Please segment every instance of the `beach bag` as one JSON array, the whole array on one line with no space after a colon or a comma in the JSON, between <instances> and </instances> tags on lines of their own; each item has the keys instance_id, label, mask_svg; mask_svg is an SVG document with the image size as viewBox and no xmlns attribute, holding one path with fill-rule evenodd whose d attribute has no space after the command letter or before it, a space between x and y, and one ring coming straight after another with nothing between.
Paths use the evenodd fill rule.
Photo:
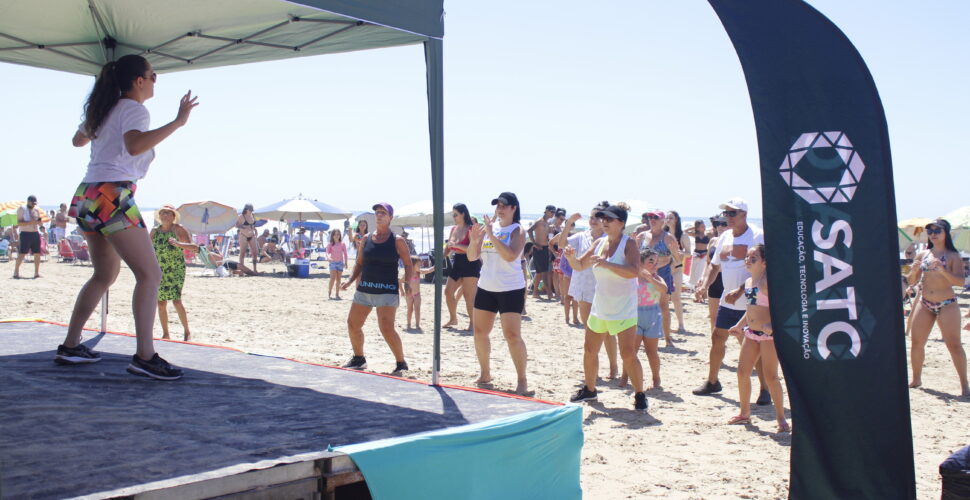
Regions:
<instances>
[{"instance_id":1,"label":"beach bag","mask_svg":"<svg viewBox=\"0 0 970 500\"><path fill-rule=\"evenodd\" d=\"M942 500L970 500L970 444L954 453L940 465L939 470L942 477Z\"/></svg>"}]
</instances>

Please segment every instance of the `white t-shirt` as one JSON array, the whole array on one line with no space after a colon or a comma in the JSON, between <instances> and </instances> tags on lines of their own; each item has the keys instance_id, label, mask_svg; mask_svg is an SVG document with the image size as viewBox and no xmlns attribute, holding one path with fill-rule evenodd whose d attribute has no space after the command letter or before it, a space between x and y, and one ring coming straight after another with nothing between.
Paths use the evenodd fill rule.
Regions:
<instances>
[{"instance_id":1,"label":"white t-shirt","mask_svg":"<svg viewBox=\"0 0 970 500\"><path fill-rule=\"evenodd\" d=\"M734 245L746 245L749 249L753 246L764 242L763 234L760 228L749 224L747 230L739 236L734 236L733 231L729 229L719 236L712 254L711 263L720 266L724 291L722 296L737 289L750 275L746 269L744 259L738 259L730 257L725 260L720 259L722 252L729 252ZM722 299L719 306L735 310L742 310L746 309L746 303L743 299L739 299L733 305Z\"/></svg>"},{"instance_id":2,"label":"white t-shirt","mask_svg":"<svg viewBox=\"0 0 970 500\"><path fill-rule=\"evenodd\" d=\"M509 263L499 254L486 234L482 247L480 258L483 262L479 280L479 287L484 290L492 292L503 292L524 289L526 285L521 266L521 253ZM512 235L520 226L518 222L502 228L499 222L493 222L493 232L498 240L509 247Z\"/></svg>"},{"instance_id":3,"label":"white t-shirt","mask_svg":"<svg viewBox=\"0 0 970 500\"><path fill-rule=\"evenodd\" d=\"M569 291L578 293L583 290L593 290L595 286L595 278L591 267L583 270L574 270L571 279ZM569 246L575 249L575 254L577 259L583 256L593 244L594 240L591 231L587 230L568 237L567 241Z\"/></svg>"},{"instance_id":4,"label":"white t-shirt","mask_svg":"<svg viewBox=\"0 0 970 500\"><path fill-rule=\"evenodd\" d=\"M154 149L135 156L129 154L124 142L124 133L133 130L144 132L149 130L150 115L147 109L142 103L122 97L109 113L97 133L98 137L91 141L91 157L83 183L121 181L135 181L144 177L155 156Z\"/></svg>"}]
</instances>

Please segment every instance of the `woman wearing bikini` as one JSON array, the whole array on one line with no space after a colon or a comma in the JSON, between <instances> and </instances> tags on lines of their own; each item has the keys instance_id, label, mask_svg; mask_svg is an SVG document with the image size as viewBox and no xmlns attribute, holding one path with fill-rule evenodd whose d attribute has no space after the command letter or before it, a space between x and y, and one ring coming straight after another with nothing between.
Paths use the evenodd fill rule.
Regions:
<instances>
[{"instance_id":1,"label":"woman wearing bikini","mask_svg":"<svg viewBox=\"0 0 970 500\"><path fill-rule=\"evenodd\" d=\"M925 346L934 323L938 325L960 380L962 396L970 396L970 387L968 383L966 354L961 344L960 313L953 287L963 285L964 267L960 253L955 249L951 235L949 222L943 219L937 219L925 226L929 243L928 248L916 256L908 278L909 285L919 283L922 292L920 301L916 306L912 323L911 361L913 377L910 388L921 387L921 376L925 353Z\"/></svg>"},{"instance_id":2,"label":"woman wearing bikini","mask_svg":"<svg viewBox=\"0 0 970 500\"><path fill-rule=\"evenodd\" d=\"M244 264L248 252L252 257L253 267L253 271L257 273L257 264L260 254L257 243L257 237L255 229L255 217L253 214L253 204L246 204L241 215L237 217L236 227L239 232L239 244L240 248L239 263Z\"/></svg>"},{"instance_id":3,"label":"woman wearing bikini","mask_svg":"<svg viewBox=\"0 0 970 500\"><path fill-rule=\"evenodd\" d=\"M662 277L667 284L668 293L666 298L661 300L660 306L663 319L663 329L666 347L672 347L669 302L669 297L675 291L672 268L673 262L681 262L681 255L678 244L674 236L664 230L665 214L658 209L645 213L650 229L641 233L637 237L640 249L652 248L658 255L657 261L658 265L657 274Z\"/></svg>"},{"instance_id":4,"label":"woman wearing bikini","mask_svg":"<svg viewBox=\"0 0 970 500\"><path fill-rule=\"evenodd\" d=\"M763 371L775 409L778 433L790 432L790 427L784 415L784 402L780 380L778 374L778 359L774 343L769 306L769 297L764 244L758 244L749 249L745 261L745 266L751 275L742 286L728 294L725 299L733 304L743 295L747 305L746 312L739 322L730 329L730 333L742 339L741 349L737 372L738 380L740 413L730 419L727 423L733 425L747 425L751 423L751 375L756 362L761 358L763 364L758 368Z\"/></svg>"},{"instance_id":5,"label":"woman wearing bikini","mask_svg":"<svg viewBox=\"0 0 970 500\"><path fill-rule=\"evenodd\" d=\"M482 264L480 260L469 261L467 255L468 245L470 241L469 230L473 223L471 216L465 204L458 203L453 206L452 216L455 224L451 231L444 257L447 258L449 254L453 255L453 263L448 270L448 278L445 291L445 296L449 314L449 320L443 327L447 328L457 326L458 288L465 299L466 310L469 320L468 331L473 331L473 310Z\"/></svg>"},{"instance_id":6,"label":"woman wearing bikini","mask_svg":"<svg viewBox=\"0 0 970 500\"><path fill-rule=\"evenodd\" d=\"M685 229L685 234L694 239L694 247L692 255L692 261L691 270L688 278L688 282L691 288L696 292L697 286L703 276L708 250L708 245L713 233L708 233L705 224L703 220L696 220L691 228ZM700 301L695 298L695 303Z\"/></svg>"}]
</instances>

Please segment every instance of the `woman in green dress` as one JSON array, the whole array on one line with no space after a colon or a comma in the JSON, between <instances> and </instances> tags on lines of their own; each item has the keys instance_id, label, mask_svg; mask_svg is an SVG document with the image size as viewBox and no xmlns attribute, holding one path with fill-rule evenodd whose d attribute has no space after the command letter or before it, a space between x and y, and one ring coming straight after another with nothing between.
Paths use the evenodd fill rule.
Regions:
<instances>
[{"instance_id":1,"label":"woman in green dress","mask_svg":"<svg viewBox=\"0 0 970 500\"><path fill-rule=\"evenodd\" d=\"M162 327L164 340L170 338L168 326L167 301L172 301L184 330L184 340L189 341L191 336L186 313L181 299L182 289L184 284L186 267L184 254L181 248L170 243L168 239L173 238L179 242L190 243L190 237L188 231L178 223L179 219L179 214L172 205L165 205L156 212L160 225L152 229L150 235L162 274L157 301L158 315Z\"/></svg>"}]
</instances>

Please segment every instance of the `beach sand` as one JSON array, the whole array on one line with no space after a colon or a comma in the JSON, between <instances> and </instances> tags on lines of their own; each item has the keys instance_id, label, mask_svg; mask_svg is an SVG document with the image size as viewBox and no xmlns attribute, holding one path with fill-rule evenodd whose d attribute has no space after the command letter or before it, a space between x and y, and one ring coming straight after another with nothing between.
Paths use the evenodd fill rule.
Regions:
<instances>
[{"instance_id":1,"label":"beach sand","mask_svg":"<svg viewBox=\"0 0 970 500\"><path fill-rule=\"evenodd\" d=\"M751 426L729 426L724 423L737 412L736 343L731 341L721 378L725 391L714 397L697 397L690 393L705 377L709 344L707 306L684 299L687 334L675 334L676 349L661 349L663 390L648 391L649 411L645 414L632 411L632 391L617 388L615 382L601 381L599 402L584 405L585 444L582 455L582 485L586 498L786 498L788 493L790 436L776 434L772 407L754 407ZM252 278L199 277L200 267L189 267L183 298L188 314L194 341L336 366L345 363L351 354L345 323L353 289L343 293L345 300L327 300L327 272L314 269L309 279L285 278L281 264L259 266L264 276ZM952 452L970 442L970 398L957 398L959 386L950 358L937 330L928 345L923 389L910 390L918 493L919 498L940 498L939 464ZM583 329L565 325L561 305L529 299L522 332L529 352L528 377L537 399L566 402L582 378ZM77 291L90 275L91 266L54 263L55 258L41 266L42 279L12 280L13 263L0 263L2 295L0 318L38 318L67 323ZM405 332L405 308L402 300L397 322L411 370L408 377L430 381L434 286L423 284L423 332ZM479 373L471 333L448 329L442 333L442 383L470 386ZM130 302L134 279L125 266L111 292L108 330L134 333ZM495 390L514 390L515 373L499 328L492 332L492 366ZM388 374L395 364L378 331L373 313L365 326L366 353L371 370ZM171 333L181 340L181 325L170 306ZM87 326L98 329L100 316L97 310ZM959 301L964 314L970 297L964 293ZM461 326L467 325L463 304L459 304ZM21 274L32 275L32 264L25 262ZM605 376L607 367L605 354L601 354L601 374ZM162 336L156 321L155 335Z\"/></svg>"}]
</instances>

